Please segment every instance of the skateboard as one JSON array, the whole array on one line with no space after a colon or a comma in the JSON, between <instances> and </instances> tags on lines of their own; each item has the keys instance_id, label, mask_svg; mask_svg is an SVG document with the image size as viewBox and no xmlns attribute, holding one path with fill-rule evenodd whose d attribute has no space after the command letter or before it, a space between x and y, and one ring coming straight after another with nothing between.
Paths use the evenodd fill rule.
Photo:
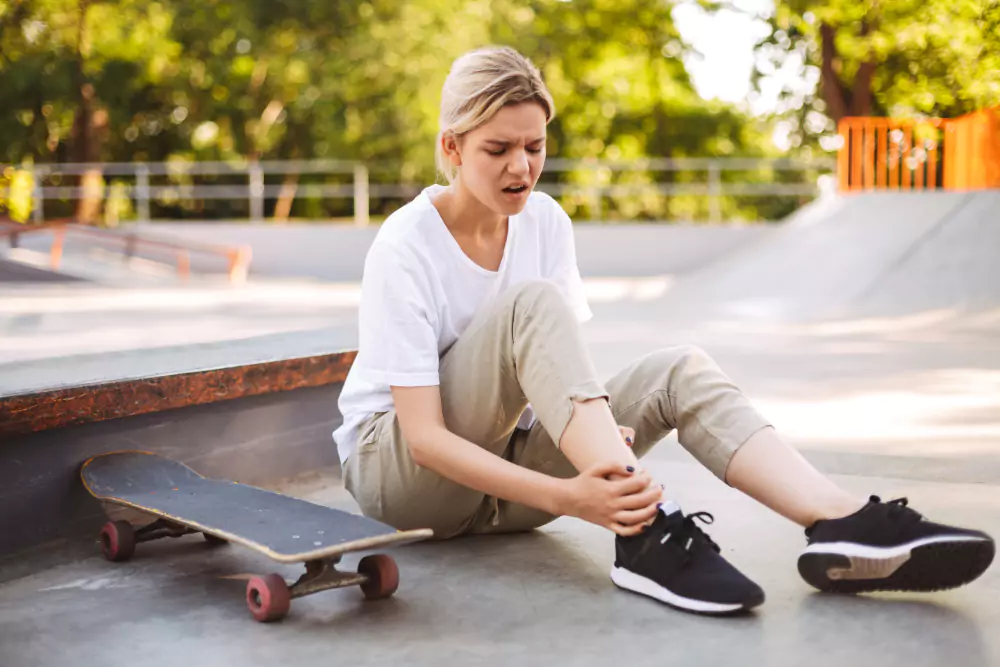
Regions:
<instances>
[{"instance_id":1,"label":"skateboard","mask_svg":"<svg viewBox=\"0 0 1000 667\"><path fill-rule=\"evenodd\" d=\"M138 510L156 518L149 524L136 529L128 520L108 521L99 533L102 553L109 561L128 561L138 543L164 538L200 533L212 544L238 543L282 563L304 563L306 572L290 586L278 573L250 577L246 589L246 602L253 617L260 622L278 621L288 613L292 599L326 590L358 585L368 600L390 597L398 588L399 574L395 561L385 553L362 557L356 573L336 570L343 554L405 544L433 536L430 529L400 531L374 520L236 482L207 478L182 463L148 452L125 451L100 455L87 460L81 468L81 479L89 493L100 500Z\"/></svg>"}]
</instances>

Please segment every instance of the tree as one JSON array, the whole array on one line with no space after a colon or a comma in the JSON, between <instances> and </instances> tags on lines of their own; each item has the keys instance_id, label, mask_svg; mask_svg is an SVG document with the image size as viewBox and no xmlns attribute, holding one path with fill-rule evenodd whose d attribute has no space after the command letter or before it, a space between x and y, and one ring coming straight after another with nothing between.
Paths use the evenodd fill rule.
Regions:
<instances>
[{"instance_id":1,"label":"tree","mask_svg":"<svg viewBox=\"0 0 1000 667\"><path fill-rule=\"evenodd\" d=\"M681 59L687 48L672 22L672 3L631 0L457 0L370 0L350 4L299 0L120 0L17 0L0 6L0 96L13 102L13 113L0 117L0 142L8 162L219 160L329 158L378 164L387 173L372 178L425 183L435 178L433 157L441 86L453 59L484 44L510 44L539 64L556 98L558 115L551 127L551 153L560 157L627 159L649 156L760 155L766 141L760 127L729 106L702 100L695 92ZM624 216L695 215L702 199L627 196L611 203ZM346 214L350 202L308 202L294 199L300 175L287 173L282 180L282 195L270 211L278 217ZM159 202L161 215L233 216L241 202ZM568 177L574 182L649 183L651 174L612 175L583 170ZM565 204L587 214L587 200L566 200Z\"/></svg>"},{"instance_id":2,"label":"tree","mask_svg":"<svg viewBox=\"0 0 1000 667\"><path fill-rule=\"evenodd\" d=\"M97 0L21 0L0 6L0 98L14 101L17 113L0 121L7 160L44 162L53 160L88 163L109 159L106 143L118 140L122 136L113 130L125 118L158 106L159 100L149 90L162 82L167 63L176 53L176 44L170 39L171 15L161 3L138 0L103 1ZM74 214L83 221L94 220L103 184L99 173L91 172L80 177L79 184L99 194L78 200Z\"/></svg>"},{"instance_id":3,"label":"tree","mask_svg":"<svg viewBox=\"0 0 1000 667\"><path fill-rule=\"evenodd\" d=\"M815 92L804 95L789 85L781 91L781 100L788 105L787 112L797 119L797 137L807 143L833 128L817 118L817 112L835 122L846 116L921 116L952 117L1000 103L1000 0L878 0L863 2L848 0L777 0L769 21L772 33L758 45L755 79L759 90L781 67L798 64L799 76L819 79Z\"/></svg>"},{"instance_id":4,"label":"tree","mask_svg":"<svg viewBox=\"0 0 1000 667\"><path fill-rule=\"evenodd\" d=\"M576 0L572 3L544 1L524 2L493 0L491 6L490 38L493 42L509 44L531 57L541 68L558 106L557 118L550 128L550 151L562 157L625 160L647 157L758 156L764 154L765 136L755 124L729 105L703 100L695 90L681 58L689 48L673 23L673 3L638 0ZM622 218L706 218L707 202L703 196L630 195L610 197L610 212ZM693 180L699 176L690 174L582 170L569 175L568 181L582 185L615 183L630 186ZM563 198L562 204L571 212L594 217L596 203L586 195ZM756 217L760 214L751 208L739 212L733 200L727 201L727 214Z\"/></svg>"}]
</instances>

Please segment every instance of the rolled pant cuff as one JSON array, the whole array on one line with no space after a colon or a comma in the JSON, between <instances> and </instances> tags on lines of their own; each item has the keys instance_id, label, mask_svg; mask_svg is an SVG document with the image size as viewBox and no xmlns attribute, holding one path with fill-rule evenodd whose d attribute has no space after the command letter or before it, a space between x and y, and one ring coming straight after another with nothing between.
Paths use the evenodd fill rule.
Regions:
<instances>
[{"instance_id":1,"label":"rolled pant cuff","mask_svg":"<svg viewBox=\"0 0 1000 667\"><path fill-rule=\"evenodd\" d=\"M748 416L732 429L731 442L739 443L734 446L720 446L710 455L708 467L719 479L728 485L726 478L729 466L737 452L757 433L767 428L773 428L772 424L759 415Z\"/></svg>"},{"instance_id":2,"label":"rolled pant cuff","mask_svg":"<svg viewBox=\"0 0 1000 667\"><path fill-rule=\"evenodd\" d=\"M561 439L572 418L574 410L574 402L583 402L594 399L603 398L610 403L610 394L601 384L596 382L588 382L572 387L546 409L540 410L536 409L539 415L539 419L557 448L561 448Z\"/></svg>"}]
</instances>

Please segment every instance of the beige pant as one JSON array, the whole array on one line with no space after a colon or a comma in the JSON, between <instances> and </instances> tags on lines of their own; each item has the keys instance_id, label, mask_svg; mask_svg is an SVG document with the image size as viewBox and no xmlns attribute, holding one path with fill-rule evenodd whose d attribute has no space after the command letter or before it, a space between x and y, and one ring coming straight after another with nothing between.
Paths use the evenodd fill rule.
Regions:
<instances>
[{"instance_id":1,"label":"beige pant","mask_svg":"<svg viewBox=\"0 0 1000 667\"><path fill-rule=\"evenodd\" d=\"M518 465L564 479L578 473L556 445L572 415L572 401L608 397L617 423L635 430L633 451L641 457L676 427L680 443L716 475L723 479L732 456L753 433L769 425L705 352L690 346L666 348L643 357L615 376L605 388L598 379L574 315L557 289L548 282L528 282L512 289L492 307L479 314L455 344L441 357L440 388L445 424L450 431ZM345 464L344 483L366 515L401 529L432 528L439 539L466 533L523 531L542 525L556 518L536 509L488 497L414 463L394 410L374 416L361 427L358 447ZM529 400L539 419L529 431L516 429L516 425Z\"/></svg>"}]
</instances>

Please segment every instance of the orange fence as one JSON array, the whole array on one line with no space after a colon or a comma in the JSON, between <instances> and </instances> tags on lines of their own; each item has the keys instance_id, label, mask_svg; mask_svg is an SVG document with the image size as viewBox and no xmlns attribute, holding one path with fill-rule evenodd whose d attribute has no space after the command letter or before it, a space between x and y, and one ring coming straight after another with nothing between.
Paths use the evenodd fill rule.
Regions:
<instances>
[{"instance_id":1,"label":"orange fence","mask_svg":"<svg viewBox=\"0 0 1000 667\"><path fill-rule=\"evenodd\" d=\"M945 127L945 163L947 167L944 174L944 188L956 190L975 190L993 188L1000 188L1000 106L970 114L948 121Z\"/></svg>"},{"instance_id":2,"label":"orange fence","mask_svg":"<svg viewBox=\"0 0 1000 667\"><path fill-rule=\"evenodd\" d=\"M243 283L247 277L252 256L250 246L230 247L183 242L179 243L141 237L134 234L120 234L71 222L60 221L34 225L0 224L0 239L7 238L12 247L17 247L20 235L45 231L53 233L53 240L49 250L49 262L52 269L57 271L61 263L67 231L88 238L94 245L111 244L120 249L126 259L136 256L138 250L152 250L158 253L172 256L178 277L186 280L191 274L191 254L198 253L223 257L227 262L227 274L231 283Z\"/></svg>"},{"instance_id":3,"label":"orange fence","mask_svg":"<svg viewBox=\"0 0 1000 667\"><path fill-rule=\"evenodd\" d=\"M838 157L838 181L840 191L883 190L921 190L938 188L941 181L941 162L939 148L942 136L941 121L913 121L885 118L844 118L838 126L842 142Z\"/></svg>"},{"instance_id":4,"label":"orange fence","mask_svg":"<svg viewBox=\"0 0 1000 667\"><path fill-rule=\"evenodd\" d=\"M870 190L922 190L939 189L962 190L1000 187L1000 106L953 119L904 120L898 119L857 117L841 119L838 130L843 141L838 156L838 181L840 190L846 192Z\"/></svg>"}]
</instances>

